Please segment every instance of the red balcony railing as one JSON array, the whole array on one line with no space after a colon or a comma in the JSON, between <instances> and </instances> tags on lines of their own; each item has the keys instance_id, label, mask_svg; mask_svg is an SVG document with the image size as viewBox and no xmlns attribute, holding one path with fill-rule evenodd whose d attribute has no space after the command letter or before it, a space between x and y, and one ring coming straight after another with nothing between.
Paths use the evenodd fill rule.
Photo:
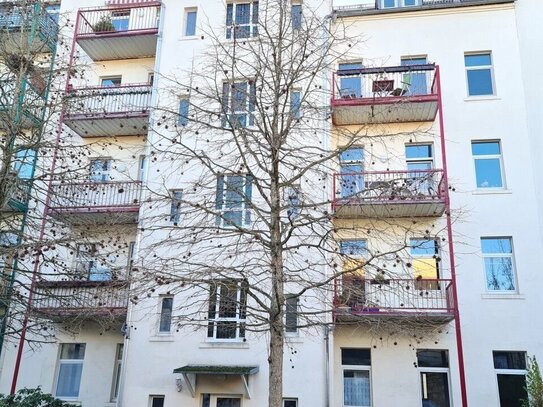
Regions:
<instances>
[{"instance_id":1,"label":"red balcony railing","mask_svg":"<svg viewBox=\"0 0 543 407\"><path fill-rule=\"evenodd\" d=\"M48 281L37 283L35 290L35 294L32 307L35 312L53 316L76 316L80 319L91 318L98 316L120 316L126 313L128 302L128 286L126 282L120 281L105 281L101 282L87 281Z\"/></svg>"},{"instance_id":2,"label":"red balcony railing","mask_svg":"<svg viewBox=\"0 0 543 407\"><path fill-rule=\"evenodd\" d=\"M50 211L54 212L106 212L129 211L138 211L140 206L141 181L109 181L107 182L91 182L56 184L52 186Z\"/></svg>"},{"instance_id":3,"label":"red balcony railing","mask_svg":"<svg viewBox=\"0 0 543 407\"><path fill-rule=\"evenodd\" d=\"M333 73L332 100L333 118L334 124L341 125L371 123L411 122L416 121L434 121L437 111L438 103L438 92L436 66L432 64L419 65L384 67L341 70ZM391 109L391 105L395 105L395 109Z\"/></svg>"},{"instance_id":4,"label":"red balcony railing","mask_svg":"<svg viewBox=\"0 0 543 407\"><path fill-rule=\"evenodd\" d=\"M97 8L79 9L76 30L76 39L79 44L93 60L106 60L148 57L155 55L156 51L156 43L159 25L160 11L160 2L143 2L131 4Z\"/></svg>"},{"instance_id":5,"label":"red balcony railing","mask_svg":"<svg viewBox=\"0 0 543 407\"><path fill-rule=\"evenodd\" d=\"M334 173L333 186L334 194L331 208L340 216L340 211L348 211L348 207L361 209L366 205L368 211L375 210L380 205L400 207L405 205L404 209L396 210L396 216L431 216L433 212L441 216L445 202L445 195L442 170L410 170L406 171L372 171L356 173ZM364 215L364 209L359 215ZM378 211L377 216L382 215Z\"/></svg>"},{"instance_id":6,"label":"red balcony railing","mask_svg":"<svg viewBox=\"0 0 543 407\"><path fill-rule=\"evenodd\" d=\"M429 316L433 315L440 316L446 315L450 316L454 315L455 306L452 293L452 280L448 279L386 279L344 278L342 283L336 283L334 305L337 315L343 315L362 316L366 315L385 316L417 316L424 315Z\"/></svg>"},{"instance_id":7,"label":"red balcony railing","mask_svg":"<svg viewBox=\"0 0 543 407\"><path fill-rule=\"evenodd\" d=\"M88 136L94 136L146 134L150 109L152 86L148 83L143 84L133 84L110 87L92 87L71 89L68 94L67 101L66 124L83 137Z\"/></svg>"}]
</instances>

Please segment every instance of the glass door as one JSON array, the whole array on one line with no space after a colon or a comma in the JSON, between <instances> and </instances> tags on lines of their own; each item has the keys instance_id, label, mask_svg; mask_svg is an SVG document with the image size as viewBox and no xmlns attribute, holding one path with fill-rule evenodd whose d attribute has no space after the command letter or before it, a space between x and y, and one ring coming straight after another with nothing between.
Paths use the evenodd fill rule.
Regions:
<instances>
[{"instance_id":1,"label":"glass door","mask_svg":"<svg viewBox=\"0 0 543 407\"><path fill-rule=\"evenodd\" d=\"M423 95L428 94L427 81L426 75L428 71L422 71L418 72L411 72L403 74L403 83L406 90L405 95L409 96L418 95ZM402 58L401 63L402 66L406 66L423 65L427 64L427 57L421 58Z\"/></svg>"},{"instance_id":2,"label":"glass door","mask_svg":"<svg viewBox=\"0 0 543 407\"><path fill-rule=\"evenodd\" d=\"M363 68L362 63L344 63L339 65L339 82L340 90L339 88L340 98L345 99L351 99L358 98L362 97L362 76L355 71Z\"/></svg>"},{"instance_id":3,"label":"glass door","mask_svg":"<svg viewBox=\"0 0 543 407\"><path fill-rule=\"evenodd\" d=\"M341 198L352 197L360 194L364 189L363 162L364 153L363 148L350 148L340 154L340 193Z\"/></svg>"}]
</instances>

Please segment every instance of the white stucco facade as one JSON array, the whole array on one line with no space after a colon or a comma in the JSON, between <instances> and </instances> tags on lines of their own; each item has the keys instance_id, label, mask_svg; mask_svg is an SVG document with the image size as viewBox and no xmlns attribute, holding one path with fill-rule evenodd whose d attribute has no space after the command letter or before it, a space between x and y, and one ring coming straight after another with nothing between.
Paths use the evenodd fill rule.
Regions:
<instances>
[{"instance_id":1,"label":"white stucco facade","mask_svg":"<svg viewBox=\"0 0 543 407\"><path fill-rule=\"evenodd\" d=\"M516 352L543 360L542 301L539 289L543 284L537 253L543 252L543 195L540 133L543 127L540 111L538 77L543 36L535 20L542 10L535 0L475 1L471 4L453 4L431 7L372 9L374 2L303 2L323 19L337 7L330 24L343 30L356 44L338 64L359 64L356 69L401 66L406 59L423 59L439 67L441 90L437 117L424 121L336 124L332 116L330 148L346 143L341 134L363 130L364 171L380 173L409 171L406 146L432 146L432 169L442 171L448 182L444 209L437 215L369 219L359 216L337 217L338 240L365 240L368 250L383 253L401 246L402 266L387 274L390 280L407 279L420 285L409 249L410 239L439 241L437 272L429 278L450 280L456 285L457 303L447 302L447 316L418 332L409 313L394 313L394 324L381 323L378 304L371 304L367 322L351 321L301 329L285 339L283 397L302 407L384 406L425 407L510 406L500 399L498 374L507 374L507 368L496 372L496 353ZM17 388L41 386L45 392L57 394L62 344L85 344L77 396L64 398L85 407L220 407L217 398L239 398L241 407L266 406L268 397L268 334L251 332L235 341L212 340L205 326L195 327L175 313L176 306L188 305L199 294L183 291L179 296L171 285L159 283L154 288L131 296L120 316L106 327L87 322L69 332L59 329L56 342L24 349ZM100 87L105 79L122 77L120 85L152 86L147 125L140 127L136 120L128 135L95 136L79 133L77 125L66 133L90 149L89 159L109 159L108 180L119 182L142 182L150 187L138 205L139 223L126 222L79 233L94 241L106 241L108 261L127 274L133 263L143 267L157 261L150 253L175 250L169 245L157 248L152 245L173 235L165 228L170 215L170 190L181 190L200 176L199 171L176 173L177 163L167 162L167 154L155 148L170 130L147 131L148 127L163 126L165 111L176 111L182 90L172 92L170 78L185 82L191 71L200 69L213 34L222 35L226 10L224 0L162 0L151 20L158 14L156 54L113 60L91 59L77 44L77 63L87 65L84 79L72 79L72 87ZM510 289L493 290L486 277L482 239L504 239L511 242L511 260L512 280ZM499 146L500 188L478 184L472 143L489 142ZM483 54L491 56L492 95L470 96L464 56ZM0 374L0 393L10 391L18 343L6 343ZM172 373L182 366L257 367L251 374L190 374ZM63 0L61 9L65 18L76 22L77 9L105 7L97 0ZM448 361L441 366L422 366L417 351L440 350ZM162 299L172 297L172 326L165 332L161 327ZM444 378L433 405L425 374L442 374ZM363 350L370 363L346 364L346 350ZM368 394L347 396L346 382L355 377ZM196 32L190 36L183 35L188 12L197 11ZM442 286L417 290L439 292L451 300L452 291ZM308 297L309 308L320 309L317 296ZM373 287L379 283L367 269L364 276ZM194 305L195 313L205 320L207 309ZM382 268L391 267L396 258L384 258ZM338 8L346 4L365 4L365 8ZM125 202L122 209L131 213L130 202ZM106 240L113 232L123 237ZM523 369L512 369L515 375L523 375ZM452 234L453 254L448 243ZM151 196L160 197L151 204Z\"/></svg>"}]
</instances>

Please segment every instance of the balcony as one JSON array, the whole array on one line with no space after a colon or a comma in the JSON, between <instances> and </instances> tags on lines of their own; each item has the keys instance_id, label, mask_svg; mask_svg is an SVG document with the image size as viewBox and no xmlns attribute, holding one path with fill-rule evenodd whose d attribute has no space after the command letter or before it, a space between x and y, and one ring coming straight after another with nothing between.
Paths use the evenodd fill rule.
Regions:
<instances>
[{"instance_id":1,"label":"balcony","mask_svg":"<svg viewBox=\"0 0 543 407\"><path fill-rule=\"evenodd\" d=\"M16 174L10 174L4 179L5 193L0 192L0 196L5 197L5 198L0 206L0 212L26 212L28 205L28 201L31 185L29 180L18 178Z\"/></svg>"},{"instance_id":2,"label":"balcony","mask_svg":"<svg viewBox=\"0 0 543 407\"><path fill-rule=\"evenodd\" d=\"M445 212L446 203L442 170L412 170L408 171L377 171L357 173L335 173L333 185L335 193L332 203L332 208L336 217L341 218L378 218L401 217L439 217Z\"/></svg>"},{"instance_id":3,"label":"balcony","mask_svg":"<svg viewBox=\"0 0 543 407\"><path fill-rule=\"evenodd\" d=\"M53 217L75 224L101 224L108 223L121 224L137 222L140 205L141 183L137 181L119 182L89 182L56 184L52 186L49 214Z\"/></svg>"},{"instance_id":4,"label":"balcony","mask_svg":"<svg viewBox=\"0 0 543 407\"><path fill-rule=\"evenodd\" d=\"M30 81L23 81L18 84L13 80L7 80L5 81L0 81L0 129L5 130L17 131L23 128L31 128L41 126L44 109L46 104L43 91L38 90Z\"/></svg>"},{"instance_id":5,"label":"balcony","mask_svg":"<svg viewBox=\"0 0 543 407\"><path fill-rule=\"evenodd\" d=\"M33 53L50 52L54 51L56 47L58 32L58 23L47 11L46 6L39 3L24 6L15 2L3 2L0 6L0 39L4 52L20 55L29 51Z\"/></svg>"},{"instance_id":6,"label":"balcony","mask_svg":"<svg viewBox=\"0 0 543 407\"><path fill-rule=\"evenodd\" d=\"M156 50L160 11L160 1L121 6L81 9L78 13L75 39L79 45L93 61L97 61L154 57Z\"/></svg>"},{"instance_id":7,"label":"balcony","mask_svg":"<svg viewBox=\"0 0 543 407\"><path fill-rule=\"evenodd\" d=\"M338 71L333 74L333 91L331 103L333 125L346 125L434 121L438 110L439 98L437 86L436 65L417 65L373 68L351 69Z\"/></svg>"},{"instance_id":8,"label":"balcony","mask_svg":"<svg viewBox=\"0 0 543 407\"><path fill-rule=\"evenodd\" d=\"M334 307L336 319L344 322L355 321L362 319L373 319L392 318L397 319L416 318L435 323L446 323L454 318L455 305L453 301L452 287L452 280L446 279L374 279L354 278L344 280L341 287L336 286L336 293L334 301Z\"/></svg>"},{"instance_id":9,"label":"balcony","mask_svg":"<svg viewBox=\"0 0 543 407\"><path fill-rule=\"evenodd\" d=\"M128 284L123 281L44 281L38 283L35 289L32 307L34 313L53 319L75 318L79 320L94 319L98 318L121 319L125 317L128 304Z\"/></svg>"},{"instance_id":10,"label":"balcony","mask_svg":"<svg viewBox=\"0 0 543 407\"><path fill-rule=\"evenodd\" d=\"M99 87L79 88L70 90L67 96L68 105L64 123L82 137L93 137L135 135L143 135L147 134L152 88L149 83L107 87Z\"/></svg>"}]
</instances>

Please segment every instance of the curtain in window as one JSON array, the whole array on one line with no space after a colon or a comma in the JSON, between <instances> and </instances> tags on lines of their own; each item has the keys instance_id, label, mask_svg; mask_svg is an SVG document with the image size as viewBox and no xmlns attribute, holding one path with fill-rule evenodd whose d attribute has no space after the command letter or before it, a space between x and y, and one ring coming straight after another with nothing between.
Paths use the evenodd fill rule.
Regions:
<instances>
[{"instance_id":1,"label":"curtain in window","mask_svg":"<svg viewBox=\"0 0 543 407\"><path fill-rule=\"evenodd\" d=\"M370 406L370 386L369 371L348 371L344 371L344 405L349 406Z\"/></svg>"}]
</instances>

